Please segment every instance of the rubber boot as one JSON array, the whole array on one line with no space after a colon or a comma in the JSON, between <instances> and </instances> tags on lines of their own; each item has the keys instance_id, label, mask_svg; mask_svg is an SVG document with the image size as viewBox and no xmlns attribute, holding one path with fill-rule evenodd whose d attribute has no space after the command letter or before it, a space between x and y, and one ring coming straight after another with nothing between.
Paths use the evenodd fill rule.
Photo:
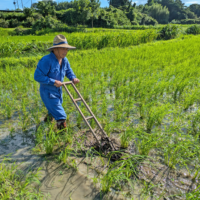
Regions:
<instances>
[{"instance_id":1,"label":"rubber boot","mask_svg":"<svg viewBox=\"0 0 200 200\"><path fill-rule=\"evenodd\" d=\"M62 130L65 129L65 131L67 127L66 122L66 120L65 119L63 120L57 120L57 128L58 130Z\"/></svg>"},{"instance_id":2,"label":"rubber boot","mask_svg":"<svg viewBox=\"0 0 200 200\"><path fill-rule=\"evenodd\" d=\"M44 122L52 122L53 121L53 117L51 115L47 114L44 119Z\"/></svg>"}]
</instances>

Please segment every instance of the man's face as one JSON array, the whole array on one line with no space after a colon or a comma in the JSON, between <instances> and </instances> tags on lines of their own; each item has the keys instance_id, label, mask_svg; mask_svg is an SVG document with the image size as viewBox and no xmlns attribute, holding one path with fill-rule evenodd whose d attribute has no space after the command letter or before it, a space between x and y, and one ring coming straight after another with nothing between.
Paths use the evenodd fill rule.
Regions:
<instances>
[{"instance_id":1,"label":"man's face","mask_svg":"<svg viewBox=\"0 0 200 200\"><path fill-rule=\"evenodd\" d=\"M65 58L67 54L68 50L69 49L65 48L59 47L60 48L55 48L54 50L54 54L55 54L57 58Z\"/></svg>"}]
</instances>

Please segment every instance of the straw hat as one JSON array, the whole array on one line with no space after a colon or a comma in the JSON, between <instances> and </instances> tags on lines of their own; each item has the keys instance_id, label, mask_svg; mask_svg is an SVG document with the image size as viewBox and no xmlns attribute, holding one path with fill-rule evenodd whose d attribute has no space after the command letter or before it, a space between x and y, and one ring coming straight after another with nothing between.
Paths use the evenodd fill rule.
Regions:
<instances>
[{"instance_id":1,"label":"straw hat","mask_svg":"<svg viewBox=\"0 0 200 200\"><path fill-rule=\"evenodd\" d=\"M52 51L54 47L55 48L60 47L69 49L73 49L77 48L69 45L68 44L68 43L64 35L58 34L60 35L55 36L53 43L53 46L46 50L48 51Z\"/></svg>"}]
</instances>

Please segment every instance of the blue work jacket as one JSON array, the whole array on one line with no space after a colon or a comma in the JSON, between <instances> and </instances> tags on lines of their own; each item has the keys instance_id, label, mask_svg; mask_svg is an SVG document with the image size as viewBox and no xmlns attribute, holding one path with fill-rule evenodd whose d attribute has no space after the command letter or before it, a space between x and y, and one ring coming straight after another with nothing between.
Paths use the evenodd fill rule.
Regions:
<instances>
[{"instance_id":1,"label":"blue work jacket","mask_svg":"<svg viewBox=\"0 0 200 200\"><path fill-rule=\"evenodd\" d=\"M68 59L66 57L62 59L62 66L60 66L58 60L52 51L51 53L43 57L39 62L35 71L34 75L34 79L38 82L40 83L40 90L43 89L45 89L57 92L61 91L61 88L59 87L54 86L55 80L57 80L63 82L65 75L69 80L73 80L76 77L70 66Z\"/></svg>"},{"instance_id":2,"label":"blue work jacket","mask_svg":"<svg viewBox=\"0 0 200 200\"><path fill-rule=\"evenodd\" d=\"M66 114L62 106L63 99L62 98L62 87L63 86L59 87L54 86L55 80L57 80L63 82L65 76L71 80L72 80L76 77L72 70L68 61L67 58L62 59L62 66L60 66L60 65L57 58L56 57L52 51L51 53L45 56L39 61L36 69L34 75L34 79L40 83L40 94L41 98L45 105L48 111L48 113L52 115L55 119L56 120L66 119Z\"/></svg>"}]
</instances>

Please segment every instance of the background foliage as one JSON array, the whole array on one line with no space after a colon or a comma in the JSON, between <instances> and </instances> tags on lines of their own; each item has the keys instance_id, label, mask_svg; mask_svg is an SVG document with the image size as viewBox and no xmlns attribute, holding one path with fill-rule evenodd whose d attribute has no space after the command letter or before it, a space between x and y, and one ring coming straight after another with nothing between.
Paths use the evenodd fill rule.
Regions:
<instances>
[{"instance_id":1,"label":"background foliage","mask_svg":"<svg viewBox=\"0 0 200 200\"><path fill-rule=\"evenodd\" d=\"M184 5L181 0L148 0L146 4L142 5L136 6L136 4L129 0L113 0L109 2L109 7L101 8L99 0L73 0L75 1L58 3L51 1L40 1L37 3L32 4L32 8L24 8L22 13L4 13L0 12L0 27L7 28L11 28L20 26L29 27L27 28L34 27L42 27L38 24L43 24L48 20L46 27L50 28L55 27L55 23L63 23L74 26L81 25L86 25L90 27L109 27L129 25L152 25L173 23L176 24L199 24L200 22L199 15L200 17L200 8L198 4L192 4L188 7ZM56 20L50 19L50 17L55 19Z\"/></svg>"}]
</instances>

